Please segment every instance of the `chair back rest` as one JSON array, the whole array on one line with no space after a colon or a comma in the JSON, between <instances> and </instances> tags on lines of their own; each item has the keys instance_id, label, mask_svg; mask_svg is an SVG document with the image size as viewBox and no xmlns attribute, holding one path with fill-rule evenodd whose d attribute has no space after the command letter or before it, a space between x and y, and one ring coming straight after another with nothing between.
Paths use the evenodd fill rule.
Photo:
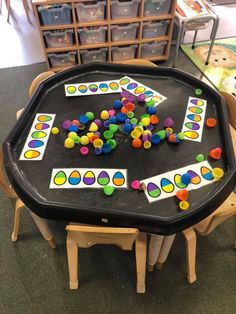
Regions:
<instances>
[{"instance_id":1,"label":"chair back rest","mask_svg":"<svg viewBox=\"0 0 236 314\"><path fill-rule=\"evenodd\" d=\"M68 233L69 238L73 238L77 243L79 247L84 248L90 247L96 244L111 244L119 246L122 250L131 250L134 240L138 237L139 230L135 228L127 228L107 227L86 225L76 224L71 224L66 226Z\"/></svg>"},{"instance_id":2,"label":"chair back rest","mask_svg":"<svg viewBox=\"0 0 236 314\"><path fill-rule=\"evenodd\" d=\"M229 196L219 208L204 220L194 226L194 228L199 234L204 236L210 233L219 225L234 215L236 215L236 195L233 191Z\"/></svg>"},{"instance_id":3,"label":"chair back rest","mask_svg":"<svg viewBox=\"0 0 236 314\"><path fill-rule=\"evenodd\" d=\"M226 104L228 112L229 117L229 121L230 123L236 131L236 97L226 92L221 91L220 94L224 97Z\"/></svg>"},{"instance_id":4,"label":"chair back rest","mask_svg":"<svg viewBox=\"0 0 236 314\"><path fill-rule=\"evenodd\" d=\"M3 157L2 148L0 148L0 185L2 189L6 195L8 197L12 199L18 198L14 191L11 187L6 177L3 162Z\"/></svg>"}]
</instances>

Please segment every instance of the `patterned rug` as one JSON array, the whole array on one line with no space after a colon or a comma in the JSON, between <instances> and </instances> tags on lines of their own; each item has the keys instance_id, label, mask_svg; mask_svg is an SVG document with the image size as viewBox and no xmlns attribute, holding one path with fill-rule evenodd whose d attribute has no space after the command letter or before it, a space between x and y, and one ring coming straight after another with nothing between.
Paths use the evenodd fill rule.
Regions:
<instances>
[{"instance_id":1,"label":"patterned rug","mask_svg":"<svg viewBox=\"0 0 236 314\"><path fill-rule=\"evenodd\" d=\"M191 44L182 44L181 47L184 52L188 57L196 66L207 78L218 90L224 91L230 93L236 97L236 37L231 38L219 39L215 41L208 65L205 64L206 57L209 49L210 41L197 42L194 51L191 47Z\"/></svg>"}]
</instances>

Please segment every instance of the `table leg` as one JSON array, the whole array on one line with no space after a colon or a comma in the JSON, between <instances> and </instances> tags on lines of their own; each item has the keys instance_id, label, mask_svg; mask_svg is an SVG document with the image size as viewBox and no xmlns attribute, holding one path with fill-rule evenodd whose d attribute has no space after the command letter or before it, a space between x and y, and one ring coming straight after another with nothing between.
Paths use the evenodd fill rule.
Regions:
<instances>
[{"instance_id":1,"label":"table leg","mask_svg":"<svg viewBox=\"0 0 236 314\"><path fill-rule=\"evenodd\" d=\"M38 228L44 238L48 243L51 248L56 248L56 242L53 234L49 227L48 222L47 220L40 217L35 214L31 211L29 209L29 212L31 216Z\"/></svg>"},{"instance_id":2,"label":"table leg","mask_svg":"<svg viewBox=\"0 0 236 314\"><path fill-rule=\"evenodd\" d=\"M157 266L156 266L159 271L162 267L167 258L171 248L176 235L177 234L172 234L174 235L166 236L165 236L161 247L157 262Z\"/></svg>"},{"instance_id":3,"label":"table leg","mask_svg":"<svg viewBox=\"0 0 236 314\"><path fill-rule=\"evenodd\" d=\"M164 240L164 236L160 235L151 234L151 237L149 245L148 256L147 269L149 272L153 271L154 266L157 262L160 251Z\"/></svg>"},{"instance_id":4,"label":"table leg","mask_svg":"<svg viewBox=\"0 0 236 314\"><path fill-rule=\"evenodd\" d=\"M140 232L137 237L135 242L136 250L136 261L137 281L137 293L145 293L145 285L146 265L146 250L147 234L145 233Z\"/></svg>"}]
</instances>

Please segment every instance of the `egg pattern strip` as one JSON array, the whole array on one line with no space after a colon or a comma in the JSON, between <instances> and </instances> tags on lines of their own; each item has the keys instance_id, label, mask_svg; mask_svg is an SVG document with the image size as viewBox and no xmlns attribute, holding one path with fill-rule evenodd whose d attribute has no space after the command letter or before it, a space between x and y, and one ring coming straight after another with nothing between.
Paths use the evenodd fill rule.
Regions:
<instances>
[{"instance_id":1,"label":"egg pattern strip","mask_svg":"<svg viewBox=\"0 0 236 314\"><path fill-rule=\"evenodd\" d=\"M155 106L159 105L162 102L167 99L164 95L162 95L156 91L142 84L127 76L124 77L119 80L119 84L122 88L123 89L127 91L131 94L137 97L138 96L141 94L144 94L145 96L145 102L147 102L152 99L155 101Z\"/></svg>"},{"instance_id":2,"label":"egg pattern strip","mask_svg":"<svg viewBox=\"0 0 236 314\"><path fill-rule=\"evenodd\" d=\"M152 202L167 198L176 195L177 190L186 188L188 190L192 190L200 188L206 185L216 181L212 175L212 169L208 161L205 161L187 166L168 172L149 178L140 181L145 184L146 188L145 194L149 202ZM191 183L187 185L181 182L181 176L185 173L189 173L191 176Z\"/></svg>"},{"instance_id":3,"label":"egg pattern strip","mask_svg":"<svg viewBox=\"0 0 236 314\"><path fill-rule=\"evenodd\" d=\"M20 156L19 160L26 160L31 161L42 160L45 152L48 140L50 135L54 120L56 115L55 114L43 113L37 113L33 122L24 146Z\"/></svg>"},{"instance_id":4,"label":"egg pattern strip","mask_svg":"<svg viewBox=\"0 0 236 314\"><path fill-rule=\"evenodd\" d=\"M94 168L54 168L52 172L49 189L53 189L57 188L66 189L95 188L102 188L107 185L112 186L116 188L127 188L127 169L116 169ZM60 178L60 184L57 184L58 180L57 181L58 176ZM62 178L62 174L65 176Z\"/></svg>"},{"instance_id":5,"label":"egg pattern strip","mask_svg":"<svg viewBox=\"0 0 236 314\"><path fill-rule=\"evenodd\" d=\"M96 95L101 94L107 94L118 93L122 92L122 90L119 84L119 80L112 80L108 81L96 82L85 83L81 83L65 84L64 86L65 90L65 94L67 97L74 96Z\"/></svg>"},{"instance_id":6,"label":"egg pattern strip","mask_svg":"<svg viewBox=\"0 0 236 314\"><path fill-rule=\"evenodd\" d=\"M207 101L205 100L194 97L189 97L187 108L183 124L182 131L185 135L184 139L194 141L201 142L203 129L204 125L205 115L207 105Z\"/></svg>"}]
</instances>

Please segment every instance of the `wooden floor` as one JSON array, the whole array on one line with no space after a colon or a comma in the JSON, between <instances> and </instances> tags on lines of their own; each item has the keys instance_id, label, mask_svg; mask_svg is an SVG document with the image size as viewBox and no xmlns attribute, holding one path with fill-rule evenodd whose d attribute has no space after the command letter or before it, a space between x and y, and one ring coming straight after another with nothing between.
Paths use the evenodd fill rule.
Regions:
<instances>
[{"instance_id":1,"label":"wooden floor","mask_svg":"<svg viewBox=\"0 0 236 314\"><path fill-rule=\"evenodd\" d=\"M35 17L33 15L31 7L30 9L30 17L32 21L32 25L28 23L23 7L22 0L11 0L12 8L12 14L10 18L10 23L7 23L7 12L4 0L3 0L2 7L2 15L0 15L0 41L1 45L0 54L0 68L12 67L17 66L37 63L44 62L45 60L40 38L36 23ZM217 38L236 36L236 4L230 5L213 6L220 17L220 24L217 36ZM209 39L210 27L208 30L199 32L198 40L205 40ZM188 32L185 38L185 42L190 42L193 36L192 32ZM30 0L28 0L30 6Z\"/></svg>"}]
</instances>

